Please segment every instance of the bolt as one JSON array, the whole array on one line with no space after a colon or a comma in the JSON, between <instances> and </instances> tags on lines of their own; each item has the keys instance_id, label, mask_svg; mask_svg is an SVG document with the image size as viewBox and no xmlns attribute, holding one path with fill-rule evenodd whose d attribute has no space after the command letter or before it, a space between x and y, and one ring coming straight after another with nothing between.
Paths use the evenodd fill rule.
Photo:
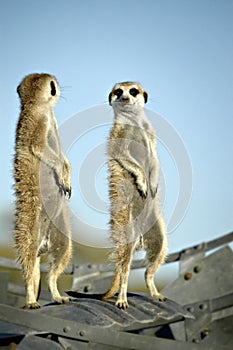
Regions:
<instances>
[{"instance_id":1,"label":"bolt","mask_svg":"<svg viewBox=\"0 0 233 350\"><path fill-rule=\"evenodd\" d=\"M199 307L200 310L206 310L208 306L206 305L208 304L200 304Z\"/></svg>"},{"instance_id":2,"label":"bolt","mask_svg":"<svg viewBox=\"0 0 233 350\"><path fill-rule=\"evenodd\" d=\"M184 279L186 280L190 280L192 277L192 273L188 272L184 275Z\"/></svg>"},{"instance_id":3,"label":"bolt","mask_svg":"<svg viewBox=\"0 0 233 350\"><path fill-rule=\"evenodd\" d=\"M205 328L201 331L200 335L202 340L203 339L209 334L209 329L208 328Z\"/></svg>"},{"instance_id":4,"label":"bolt","mask_svg":"<svg viewBox=\"0 0 233 350\"><path fill-rule=\"evenodd\" d=\"M90 285L85 285L83 288L84 293L86 293L90 291L91 287Z\"/></svg>"},{"instance_id":5,"label":"bolt","mask_svg":"<svg viewBox=\"0 0 233 350\"><path fill-rule=\"evenodd\" d=\"M190 306L191 307L187 307L187 311L193 313L194 312L194 308Z\"/></svg>"},{"instance_id":6,"label":"bolt","mask_svg":"<svg viewBox=\"0 0 233 350\"><path fill-rule=\"evenodd\" d=\"M201 270L201 266L200 265L196 265L193 270L195 273L199 273Z\"/></svg>"},{"instance_id":7,"label":"bolt","mask_svg":"<svg viewBox=\"0 0 233 350\"><path fill-rule=\"evenodd\" d=\"M193 341L191 342L195 343L199 343L199 339L197 338L195 338L191 340Z\"/></svg>"},{"instance_id":8,"label":"bolt","mask_svg":"<svg viewBox=\"0 0 233 350\"><path fill-rule=\"evenodd\" d=\"M66 333L70 332L70 327L69 326L66 326L63 328L63 332Z\"/></svg>"},{"instance_id":9,"label":"bolt","mask_svg":"<svg viewBox=\"0 0 233 350\"><path fill-rule=\"evenodd\" d=\"M85 331L83 330L82 329L79 333L80 336L84 336L85 335Z\"/></svg>"}]
</instances>

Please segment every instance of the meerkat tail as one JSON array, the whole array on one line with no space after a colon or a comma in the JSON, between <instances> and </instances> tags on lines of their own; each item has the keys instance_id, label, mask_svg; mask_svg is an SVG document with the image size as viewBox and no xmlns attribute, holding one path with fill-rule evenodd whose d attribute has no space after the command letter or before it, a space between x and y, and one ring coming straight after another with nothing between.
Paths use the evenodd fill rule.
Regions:
<instances>
[{"instance_id":1,"label":"meerkat tail","mask_svg":"<svg viewBox=\"0 0 233 350\"><path fill-rule=\"evenodd\" d=\"M72 297L77 298L81 298L79 299L86 298L91 299L102 300L102 298L103 294L97 294L97 293L92 294L82 293L77 291L73 291L72 290L68 291L65 291L66 294Z\"/></svg>"},{"instance_id":2,"label":"meerkat tail","mask_svg":"<svg viewBox=\"0 0 233 350\"><path fill-rule=\"evenodd\" d=\"M113 280L111 286L107 292L103 293L95 293L91 294L83 293L76 291L66 291L65 293L70 296L77 298L84 298L100 300L105 300L110 298L113 297L118 290L119 289L120 277L119 273L117 272L116 272L113 278Z\"/></svg>"},{"instance_id":3,"label":"meerkat tail","mask_svg":"<svg viewBox=\"0 0 233 350\"><path fill-rule=\"evenodd\" d=\"M120 283L120 276L119 272L115 272L111 286L108 291L104 294L103 294L101 299L104 300L105 300L112 297L113 296L114 296L117 291L118 291Z\"/></svg>"}]
</instances>

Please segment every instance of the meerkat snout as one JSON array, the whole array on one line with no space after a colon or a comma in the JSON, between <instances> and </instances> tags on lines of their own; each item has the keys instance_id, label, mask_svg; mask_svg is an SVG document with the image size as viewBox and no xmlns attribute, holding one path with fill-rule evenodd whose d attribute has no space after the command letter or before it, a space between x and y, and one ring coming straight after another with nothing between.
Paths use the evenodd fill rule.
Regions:
<instances>
[{"instance_id":1,"label":"meerkat snout","mask_svg":"<svg viewBox=\"0 0 233 350\"><path fill-rule=\"evenodd\" d=\"M120 100L121 102L125 103L129 103L130 101L130 99L128 97L124 96L122 96Z\"/></svg>"}]
</instances>

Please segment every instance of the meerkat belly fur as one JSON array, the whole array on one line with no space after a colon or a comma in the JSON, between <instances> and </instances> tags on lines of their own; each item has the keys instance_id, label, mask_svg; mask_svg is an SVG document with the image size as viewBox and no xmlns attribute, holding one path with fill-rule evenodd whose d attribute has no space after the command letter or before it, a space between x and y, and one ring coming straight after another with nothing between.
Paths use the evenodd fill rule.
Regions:
<instances>
[{"instance_id":1,"label":"meerkat belly fur","mask_svg":"<svg viewBox=\"0 0 233 350\"><path fill-rule=\"evenodd\" d=\"M152 297L161 301L167 299L158 292L154 282L154 274L164 261L167 248L165 228L162 216L159 210L158 199L159 165L155 145L155 136L154 131L144 112L144 105L147 101L147 94L140 84L132 82L123 82L115 85L109 95L109 102L114 111L114 123L109 135L108 146L109 190L111 207L110 220L110 237L114 247L115 267L115 274L109 291L102 298L107 299L119 291L118 298L116 304L120 309L128 307L127 298L127 289L130 266L134 251L138 248L145 248L147 255L147 265L145 273L146 284Z\"/></svg>"},{"instance_id":2,"label":"meerkat belly fur","mask_svg":"<svg viewBox=\"0 0 233 350\"><path fill-rule=\"evenodd\" d=\"M59 85L55 77L48 74L32 74L25 77L17 89L21 102L21 111L16 130L16 140L14 166L14 172L16 200L15 230L14 234L16 247L18 251L18 259L22 266L26 290L26 308L39 308L38 298L40 279L40 256L47 252L50 265L48 276L48 285L54 301L61 303L68 301L69 297L62 297L57 288L57 279L70 259L71 251L70 225L67 211L66 194L70 197L71 193L70 177L71 173L70 165L61 148L56 119L54 113L54 107L60 95Z\"/></svg>"}]
</instances>

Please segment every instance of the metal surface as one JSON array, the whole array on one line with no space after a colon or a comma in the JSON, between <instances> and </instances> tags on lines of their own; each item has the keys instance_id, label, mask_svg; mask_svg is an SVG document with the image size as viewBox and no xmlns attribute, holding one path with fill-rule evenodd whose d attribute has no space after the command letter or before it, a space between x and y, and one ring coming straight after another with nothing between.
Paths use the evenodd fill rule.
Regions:
<instances>
[{"instance_id":1,"label":"metal surface","mask_svg":"<svg viewBox=\"0 0 233 350\"><path fill-rule=\"evenodd\" d=\"M110 350L125 349L194 350L198 349L209 350L231 350L233 341L232 323L233 319L233 282L232 278L233 262L233 252L227 245L206 256L206 252L231 241L233 237L231 233L220 238L191 247L170 255L167 262L180 261L180 276L162 291L168 298L167 302L161 303L144 294L128 293L129 309L120 311L115 305L116 296L106 302L87 298L79 299L74 299L68 304L60 305L48 304L37 310L23 310L15 306L18 298L24 292L24 288L10 283L10 272L0 272L0 348L5 349L35 350L60 349L66 350L81 349ZM71 264L66 271L73 276L73 286L81 288L85 292L99 291L104 286L111 282L113 268L112 264L89 264L81 265ZM18 265L6 258L6 267L12 269L18 269ZM144 259L133 262L133 268L142 268L145 264ZM49 300L49 293L43 293L44 300ZM4 266L4 259L0 259L0 265ZM44 264L42 270L47 271Z\"/></svg>"},{"instance_id":2,"label":"metal surface","mask_svg":"<svg viewBox=\"0 0 233 350\"><path fill-rule=\"evenodd\" d=\"M233 265L233 254L231 249L227 246L226 246L206 257L202 257L197 260L192 260L185 264L186 269L182 271L179 277L175 281L168 285L163 289L163 293L168 297L183 305L208 299L211 299L229 293L233 292L233 281L232 277Z\"/></svg>"}]
</instances>

